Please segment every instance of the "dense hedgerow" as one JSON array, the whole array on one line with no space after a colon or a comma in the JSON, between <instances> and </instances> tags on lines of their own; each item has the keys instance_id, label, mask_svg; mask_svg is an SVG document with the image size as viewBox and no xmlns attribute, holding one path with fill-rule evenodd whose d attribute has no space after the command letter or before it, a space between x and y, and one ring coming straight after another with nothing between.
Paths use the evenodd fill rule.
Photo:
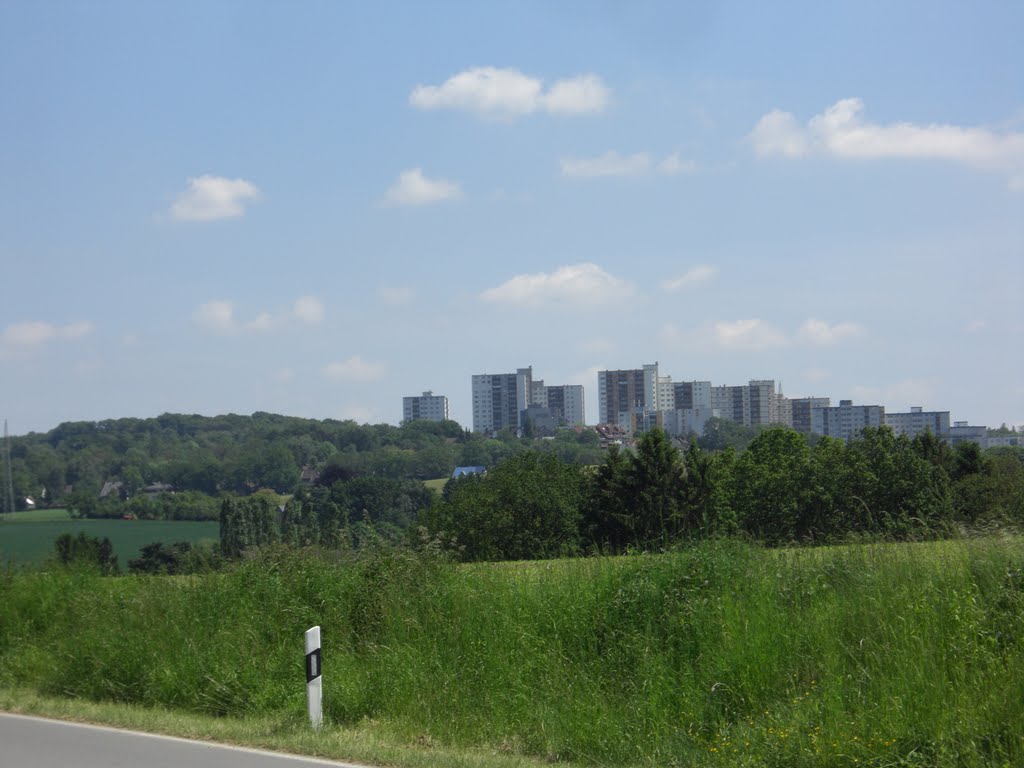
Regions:
<instances>
[{"instance_id":1,"label":"dense hedgerow","mask_svg":"<svg viewBox=\"0 0 1024 768\"><path fill-rule=\"evenodd\" d=\"M273 714L298 724L304 716L303 631L316 623L323 627L326 715L331 728L372 718L410 739L499 749L596 764L1019 766L1024 761L1024 546L1019 539L987 540L770 551L732 542L702 543L672 554L500 564L451 565L430 546L418 551L376 546L340 557L276 549L204 576L100 578L95 572L5 573L0 579L0 682L53 694L172 707L218 715Z\"/></svg>"}]
</instances>

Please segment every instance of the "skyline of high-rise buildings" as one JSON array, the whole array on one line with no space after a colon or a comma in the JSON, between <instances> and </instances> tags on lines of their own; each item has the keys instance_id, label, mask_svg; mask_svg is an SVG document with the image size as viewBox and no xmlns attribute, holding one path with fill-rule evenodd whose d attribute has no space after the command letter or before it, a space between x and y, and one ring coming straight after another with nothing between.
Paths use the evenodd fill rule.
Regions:
<instances>
[{"instance_id":1,"label":"skyline of high-rise buildings","mask_svg":"<svg viewBox=\"0 0 1024 768\"><path fill-rule=\"evenodd\" d=\"M882 404L855 404L849 398L832 407L830 397L788 397L776 390L775 379L752 379L741 385L715 385L706 380L674 381L670 375L662 375L658 361L635 368L597 371L599 424L612 425L630 437L658 425L674 436L702 433L709 418L717 417L745 426L782 425L803 433L850 439L867 427L890 426L896 434L911 437L928 430L950 442L977 438L988 430L962 421L951 424L949 411L926 411L918 405L905 412L887 412ZM543 379L534 379L532 365L510 373L473 374L472 379L472 429L476 432L495 433L509 428L518 434L552 434L557 428L586 426L583 385L546 385ZM440 420L448 417L448 398L426 391L421 397L403 397L403 420L425 419Z\"/></svg>"}]
</instances>

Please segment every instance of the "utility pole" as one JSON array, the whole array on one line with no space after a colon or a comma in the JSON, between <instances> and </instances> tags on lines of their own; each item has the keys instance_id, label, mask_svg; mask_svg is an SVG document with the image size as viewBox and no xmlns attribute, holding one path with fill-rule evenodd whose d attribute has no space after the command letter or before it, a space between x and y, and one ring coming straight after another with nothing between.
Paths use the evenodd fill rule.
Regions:
<instances>
[{"instance_id":1,"label":"utility pole","mask_svg":"<svg viewBox=\"0 0 1024 768\"><path fill-rule=\"evenodd\" d=\"M10 437L8 431L8 425L5 417L4 424L4 438L6 458L6 478L7 492L5 495L5 507L7 512L15 512L15 506L11 462Z\"/></svg>"}]
</instances>

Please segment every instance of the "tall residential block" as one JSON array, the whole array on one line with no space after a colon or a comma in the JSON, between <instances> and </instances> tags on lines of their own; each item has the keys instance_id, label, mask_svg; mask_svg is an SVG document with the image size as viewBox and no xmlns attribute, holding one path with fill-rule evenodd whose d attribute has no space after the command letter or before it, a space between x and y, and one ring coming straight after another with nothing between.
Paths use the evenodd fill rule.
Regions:
<instances>
[{"instance_id":1,"label":"tall residential block","mask_svg":"<svg viewBox=\"0 0 1024 768\"><path fill-rule=\"evenodd\" d=\"M532 367L517 369L517 373L473 375L472 380L473 414L473 431L487 433L499 431L506 428L521 432L528 426L535 432L546 433L562 426L584 426L585 419L584 389L582 385L545 385L543 380L533 378Z\"/></svg>"},{"instance_id":2,"label":"tall residential block","mask_svg":"<svg viewBox=\"0 0 1024 768\"><path fill-rule=\"evenodd\" d=\"M559 417L562 423L569 426L585 426L585 414L584 387L580 385L560 385L544 387L544 405L551 411L554 416Z\"/></svg>"},{"instance_id":3,"label":"tall residential block","mask_svg":"<svg viewBox=\"0 0 1024 768\"><path fill-rule=\"evenodd\" d=\"M677 382L673 385L674 395L672 410L684 409L703 409L710 410L712 406L711 381L691 381L689 382Z\"/></svg>"},{"instance_id":4,"label":"tall residential block","mask_svg":"<svg viewBox=\"0 0 1024 768\"><path fill-rule=\"evenodd\" d=\"M795 430L804 434L812 434L812 410L819 408L830 408L830 397L807 397L805 398L791 398L789 404L791 415L790 426Z\"/></svg>"},{"instance_id":5,"label":"tall residential block","mask_svg":"<svg viewBox=\"0 0 1024 768\"><path fill-rule=\"evenodd\" d=\"M403 397L403 421L414 421L418 420L435 421L449 420L449 408L448 397L441 395L434 395L432 391L426 391L420 396Z\"/></svg>"},{"instance_id":6,"label":"tall residential block","mask_svg":"<svg viewBox=\"0 0 1024 768\"><path fill-rule=\"evenodd\" d=\"M641 413L645 410L658 411L659 388L658 363L644 365L642 369L607 370L598 372L599 423L622 424L626 429L633 421L632 414Z\"/></svg>"},{"instance_id":7,"label":"tall residential block","mask_svg":"<svg viewBox=\"0 0 1024 768\"><path fill-rule=\"evenodd\" d=\"M925 412L922 407L911 407L910 412L890 413L885 414L885 425L890 427L897 436L902 435L912 438L925 431L929 431L937 437L944 438L950 431L950 411L939 411Z\"/></svg>"},{"instance_id":8,"label":"tall residential block","mask_svg":"<svg viewBox=\"0 0 1024 768\"><path fill-rule=\"evenodd\" d=\"M841 400L839 407L813 408L812 413L812 433L820 435L835 437L849 441L866 428L883 426L885 422L885 413L884 406L874 405L854 406L851 400Z\"/></svg>"},{"instance_id":9,"label":"tall residential block","mask_svg":"<svg viewBox=\"0 0 1024 768\"><path fill-rule=\"evenodd\" d=\"M748 385L711 387L712 408L720 412L720 417L747 426L776 423L778 419L775 406L775 380L750 380Z\"/></svg>"},{"instance_id":10,"label":"tall residential block","mask_svg":"<svg viewBox=\"0 0 1024 768\"><path fill-rule=\"evenodd\" d=\"M531 403L532 377L532 367L517 369L516 373L494 374L480 374L472 376L472 397L473 431L488 433L508 428L518 432L523 426L523 413Z\"/></svg>"}]
</instances>

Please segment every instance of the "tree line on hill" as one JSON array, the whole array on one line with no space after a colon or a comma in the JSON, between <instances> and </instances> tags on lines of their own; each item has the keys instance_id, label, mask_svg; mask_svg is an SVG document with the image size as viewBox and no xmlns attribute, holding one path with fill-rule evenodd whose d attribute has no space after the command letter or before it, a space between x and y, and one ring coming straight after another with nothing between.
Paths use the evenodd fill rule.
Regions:
<instances>
[{"instance_id":1,"label":"tree line on hill","mask_svg":"<svg viewBox=\"0 0 1024 768\"><path fill-rule=\"evenodd\" d=\"M911 440L884 428L868 429L850 443L826 437L812 442L789 428L759 430L745 450L706 450L696 439L682 452L660 428L642 434L634 450L611 447L597 465L582 465L532 447L517 450L485 472L450 479L438 495L416 480L361 475L340 467L330 468L313 487L301 487L288 499L266 490L244 496L225 496L219 501L220 543L216 552L191 551L186 544L150 545L128 569L148 573L178 573L215 568L221 563L269 546L351 551L373 544L416 545L426 541L463 561L521 560L604 553L665 550L688 540L739 535L769 544L841 542L855 535L898 540L947 536L965 528L1020 527L1024 522L1024 450L1014 449L981 450L976 443L963 443L953 449L927 431ZM100 543L78 543L84 559L99 555Z\"/></svg>"},{"instance_id":2,"label":"tree line on hill","mask_svg":"<svg viewBox=\"0 0 1024 768\"><path fill-rule=\"evenodd\" d=\"M365 479L348 479L295 496L279 511L254 497L224 500L221 513L221 549L226 556L238 557L248 549L274 544L348 549L377 538L392 541L410 540L418 529L465 561L537 559L593 553L664 550L689 539L741 535L769 544L838 542L859 535L898 540L949 535L962 527L1024 524L1024 452L1007 450L983 452L974 442L951 448L927 432L913 439L895 436L889 428L869 429L850 443L825 437L811 445L802 435L786 428L770 428L755 436L746 451L706 451L695 440L681 453L661 428L644 433L633 452L612 448L597 467L567 463L554 454L531 450L518 452L486 472L450 480L435 499L396 485L386 493Z\"/></svg>"},{"instance_id":3,"label":"tree line on hill","mask_svg":"<svg viewBox=\"0 0 1024 768\"><path fill-rule=\"evenodd\" d=\"M494 465L510 455L532 447L559 455L563 460L585 464L600 462L600 443L593 430L561 433L553 440L523 440L506 431L494 438L466 431L455 422L408 422L399 427L388 425L359 425L352 421L318 420L257 413L250 416L229 415L213 417L168 414L148 419L120 419L95 422L65 422L49 432L12 437L11 466L16 502L21 509L29 497L39 506L67 508L84 517L120 517L126 515L150 519L217 519L222 494L248 495L262 488L285 494L294 492L304 468L315 474L340 472L393 479L429 479L449 476L456 465ZM143 493L143 488L161 482L176 489L173 499ZM99 498L107 481L118 481L120 492Z\"/></svg>"}]
</instances>

